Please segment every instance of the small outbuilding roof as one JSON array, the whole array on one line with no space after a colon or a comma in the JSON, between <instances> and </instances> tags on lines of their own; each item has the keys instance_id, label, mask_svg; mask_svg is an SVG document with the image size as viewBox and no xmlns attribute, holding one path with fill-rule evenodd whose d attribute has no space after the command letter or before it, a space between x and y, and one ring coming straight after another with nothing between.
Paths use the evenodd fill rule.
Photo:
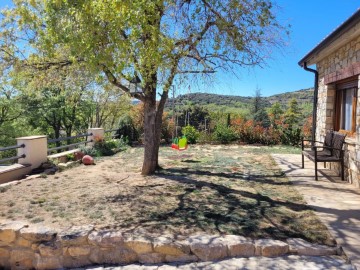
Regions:
<instances>
[{"instance_id":1,"label":"small outbuilding roof","mask_svg":"<svg viewBox=\"0 0 360 270\"><path fill-rule=\"evenodd\" d=\"M297 63L303 68L304 64L311 65L317 63L321 58L330 53L337 48L338 48L345 43L351 40L351 38L355 36L360 34L360 27L355 27L360 25L360 7L356 12L331 33L326 37L314 48Z\"/></svg>"}]
</instances>

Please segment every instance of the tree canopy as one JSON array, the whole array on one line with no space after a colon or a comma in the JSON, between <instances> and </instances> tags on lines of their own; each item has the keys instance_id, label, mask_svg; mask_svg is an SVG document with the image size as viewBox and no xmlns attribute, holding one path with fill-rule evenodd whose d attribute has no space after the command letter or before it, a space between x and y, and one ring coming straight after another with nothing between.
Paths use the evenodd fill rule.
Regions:
<instances>
[{"instance_id":1,"label":"tree canopy","mask_svg":"<svg viewBox=\"0 0 360 270\"><path fill-rule=\"evenodd\" d=\"M271 54L274 47L282 46L285 28L279 24L276 18L276 9L272 0L201 0L197 1L179 0L81 0L73 1L51 0L15 0L15 7L3 12L0 52L0 58L11 66L22 68L29 66L45 69L56 67L81 65L94 74L98 80L106 79L121 90L130 92L129 83L136 73L141 82L142 91L132 95L144 102L144 116L145 150L142 174L152 174L158 166L158 154L162 116L169 89L178 74L208 74L220 69L230 70L237 66L247 66L262 65ZM160 101L156 104L157 92L160 92Z\"/></svg>"}]
</instances>

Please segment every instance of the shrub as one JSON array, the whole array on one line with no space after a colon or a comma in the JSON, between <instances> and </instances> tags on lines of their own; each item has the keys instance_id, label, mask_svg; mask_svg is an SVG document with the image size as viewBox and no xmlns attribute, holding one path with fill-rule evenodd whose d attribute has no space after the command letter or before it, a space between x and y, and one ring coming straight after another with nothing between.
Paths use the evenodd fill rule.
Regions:
<instances>
[{"instance_id":1,"label":"shrub","mask_svg":"<svg viewBox=\"0 0 360 270\"><path fill-rule=\"evenodd\" d=\"M212 134L207 131L202 131L199 133L199 137L197 141L200 143L209 143L213 141L213 137Z\"/></svg>"},{"instance_id":2,"label":"shrub","mask_svg":"<svg viewBox=\"0 0 360 270\"><path fill-rule=\"evenodd\" d=\"M66 157L66 158L68 161L72 161L75 160L75 156L72 152L71 154L67 154Z\"/></svg>"},{"instance_id":3,"label":"shrub","mask_svg":"<svg viewBox=\"0 0 360 270\"><path fill-rule=\"evenodd\" d=\"M125 115L121 117L119 121L119 127L117 131L116 132L117 139L123 137L129 143L131 143L131 141L135 141L138 140L139 135L133 123L133 122L132 118L128 115Z\"/></svg>"},{"instance_id":4,"label":"shrub","mask_svg":"<svg viewBox=\"0 0 360 270\"><path fill-rule=\"evenodd\" d=\"M281 140L283 144L290 145L294 145L292 146L298 145L300 144L302 137L301 129L298 127L294 128L290 128L284 129L282 135Z\"/></svg>"},{"instance_id":5,"label":"shrub","mask_svg":"<svg viewBox=\"0 0 360 270\"><path fill-rule=\"evenodd\" d=\"M199 138L200 134L199 131L196 130L195 127L191 126L188 125L188 126L182 128L182 134L185 135L188 141L188 143L193 144L195 144Z\"/></svg>"},{"instance_id":6,"label":"shrub","mask_svg":"<svg viewBox=\"0 0 360 270\"><path fill-rule=\"evenodd\" d=\"M101 155L100 154L94 147L90 146L81 146L80 149L83 154L84 152L84 155L88 155L93 157L97 157Z\"/></svg>"},{"instance_id":7,"label":"shrub","mask_svg":"<svg viewBox=\"0 0 360 270\"><path fill-rule=\"evenodd\" d=\"M237 138L236 134L235 133L231 128L226 125L222 124L218 125L217 125L214 132L214 136L215 140L225 144L229 143L236 140Z\"/></svg>"}]
</instances>

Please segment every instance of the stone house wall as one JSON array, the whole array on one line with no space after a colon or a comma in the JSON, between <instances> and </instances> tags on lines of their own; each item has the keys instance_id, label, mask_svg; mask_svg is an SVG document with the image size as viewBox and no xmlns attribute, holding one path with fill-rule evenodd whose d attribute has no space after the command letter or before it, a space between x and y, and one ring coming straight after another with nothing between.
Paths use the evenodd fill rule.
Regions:
<instances>
[{"instance_id":1,"label":"stone house wall","mask_svg":"<svg viewBox=\"0 0 360 270\"><path fill-rule=\"evenodd\" d=\"M324 139L326 131L334 128L334 111L336 89L335 86L336 82L352 77L358 77L359 82L358 87L360 86L360 36L359 36L338 49L317 63L317 69L319 73L319 80L317 116L317 122L316 139L322 141ZM360 90L358 92L356 119L356 132L355 136L346 138L346 143L344 148L345 152L345 176L347 181L360 188L360 176L359 172L360 164ZM340 163L333 163L328 166L339 173L340 173ZM356 27L360 27L359 23Z\"/></svg>"}]
</instances>

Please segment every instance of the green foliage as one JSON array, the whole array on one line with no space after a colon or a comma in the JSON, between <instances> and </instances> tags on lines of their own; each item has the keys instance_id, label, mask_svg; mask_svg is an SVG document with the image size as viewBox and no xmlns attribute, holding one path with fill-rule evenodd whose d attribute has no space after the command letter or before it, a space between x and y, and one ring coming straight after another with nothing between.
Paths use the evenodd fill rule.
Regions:
<instances>
[{"instance_id":1,"label":"green foliage","mask_svg":"<svg viewBox=\"0 0 360 270\"><path fill-rule=\"evenodd\" d=\"M99 157L100 155L100 154L94 147L90 146L81 146L80 148L81 152L85 154L86 155L88 155L94 157Z\"/></svg>"},{"instance_id":2,"label":"green foliage","mask_svg":"<svg viewBox=\"0 0 360 270\"><path fill-rule=\"evenodd\" d=\"M66 159L69 161L73 161L75 158L74 154L72 153L66 155Z\"/></svg>"},{"instance_id":3,"label":"green foliage","mask_svg":"<svg viewBox=\"0 0 360 270\"><path fill-rule=\"evenodd\" d=\"M125 150L128 146L128 144L127 140L122 137L118 138L120 139L116 139L108 140L106 141L107 147L111 149L115 152L121 151Z\"/></svg>"},{"instance_id":4,"label":"green foliage","mask_svg":"<svg viewBox=\"0 0 360 270\"><path fill-rule=\"evenodd\" d=\"M294 98L290 100L288 109L286 111L284 115L285 119L285 123L289 125L291 127L297 127L302 117L302 115L296 99Z\"/></svg>"},{"instance_id":5,"label":"green foliage","mask_svg":"<svg viewBox=\"0 0 360 270\"><path fill-rule=\"evenodd\" d=\"M200 134L199 131L197 131L195 127L189 125L187 126L182 128L182 134L185 135L187 139L189 144L195 144L199 138Z\"/></svg>"},{"instance_id":6,"label":"green foliage","mask_svg":"<svg viewBox=\"0 0 360 270\"><path fill-rule=\"evenodd\" d=\"M292 127L288 127L288 128L283 129L283 132L281 136L281 140L282 144L287 145L291 145L295 146L300 145L300 144L302 137L303 137L301 128L297 127L293 128Z\"/></svg>"},{"instance_id":7,"label":"green foliage","mask_svg":"<svg viewBox=\"0 0 360 270\"><path fill-rule=\"evenodd\" d=\"M237 66L258 65L265 62L272 50L262 48L280 47L284 44L282 39L287 31L276 19L276 6L269 0L181 1L158 0L154 1L113 1L91 0L82 1L36 0L16 0L12 8L4 12L1 21L1 38L11 56L6 55L14 71L26 62L26 67L32 67L41 70L53 70L50 77L47 73L39 77L50 83L53 75L57 79L56 87L66 87L68 80L62 80L62 76L56 77L58 71L68 67L81 74L85 71L99 81L107 80L120 90L129 92L129 82L133 77L135 70L141 79L142 92L134 96L146 103L145 118L145 131L146 140L157 144L160 137L155 136L154 127L160 128L163 112L162 108L167 98L169 89L177 75L182 75L184 70L212 71L219 68L233 68ZM144 174L154 173L157 162L145 158ZM155 118L157 89L162 89L160 104ZM158 148L155 152L145 154L158 158ZM75 80L83 88L81 75ZM144 151L153 151L153 148L146 147ZM18 50L20 44L25 53ZM32 80L32 86L36 85L36 80ZM192 76L198 76L198 71ZM70 126L73 121L67 121ZM97 118L102 114L96 113Z\"/></svg>"},{"instance_id":8,"label":"green foliage","mask_svg":"<svg viewBox=\"0 0 360 270\"><path fill-rule=\"evenodd\" d=\"M133 140L134 141L138 140L139 134L138 136L138 132L135 128L132 118L128 115L124 115L120 118L118 126L118 130L116 132L116 138L122 138L130 144Z\"/></svg>"},{"instance_id":9,"label":"green foliage","mask_svg":"<svg viewBox=\"0 0 360 270\"><path fill-rule=\"evenodd\" d=\"M261 126L265 128L266 128L270 127L271 123L270 124L270 119L267 113L264 108L261 108L260 110L255 113L254 117L254 121L260 123Z\"/></svg>"},{"instance_id":10,"label":"green foliage","mask_svg":"<svg viewBox=\"0 0 360 270\"><path fill-rule=\"evenodd\" d=\"M199 131L199 136L198 143L204 144L213 142L214 141L212 133L211 133L207 131L201 131L200 133Z\"/></svg>"},{"instance_id":11,"label":"green foliage","mask_svg":"<svg viewBox=\"0 0 360 270\"><path fill-rule=\"evenodd\" d=\"M219 142L222 143L227 144L236 140L237 138L236 134L235 133L231 128L226 125L222 124L220 124L216 126L214 133L214 139Z\"/></svg>"},{"instance_id":12,"label":"green foliage","mask_svg":"<svg viewBox=\"0 0 360 270\"><path fill-rule=\"evenodd\" d=\"M178 114L178 123L180 126L185 125L189 125L194 126L197 130L204 129L205 123L210 117L209 112L205 107L197 105L191 105L191 103L186 107L188 108L180 108L183 109L182 113Z\"/></svg>"}]
</instances>

